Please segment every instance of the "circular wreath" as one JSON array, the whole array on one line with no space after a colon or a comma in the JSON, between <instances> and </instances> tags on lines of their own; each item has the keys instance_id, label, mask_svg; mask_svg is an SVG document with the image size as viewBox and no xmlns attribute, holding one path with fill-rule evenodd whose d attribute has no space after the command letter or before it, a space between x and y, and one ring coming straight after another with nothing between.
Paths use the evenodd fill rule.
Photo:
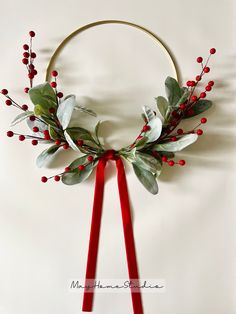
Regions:
<instances>
[{"instance_id":1,"label":"circular wreath","mask_svg":"<svg viewBox=\"0 0 236 314\"><path fill-rule=\"evenodd\" d=\"M33 85L37 72L35 65L36 54L32 49L32 40L35 36L35 31L29 31L30 43L23 45L24 52L22 62L26 66L29 84L24 90L31 100L33 107L29 109L28 105L19 105L5 88L1 92L6 98L6 105L15 107L22 112L12 121L11 127L25 120L32 134L16 134L11 130L6 133L8 137L18 136L20 141L31 140L32 145L45 144L50 145L37 158L36 162L38 167L42 167L50 158L54 157L56 152L61 149L67 150L72 149L83 154L72 162L59 174L50 177L42 176L41 181L45 183L50 179L61 181L65 184L70 185L80 183L88 178L97 164L100 158L106 156L110 159L114 159L119 156L130 162L137 177L147 190L153 194L158 192L157 179L161 172L164 163L171 167L176 165L185 166L185 160L174 160L175 154L196 141L203 132L200 126L207 122L207 118L201 117L200 122L188 131L178 127L182 120L201 114L212 106L212 102L206 99L207 93L211 91L215 81L209 81L200 93L196 93L196 88L204 75L210 71L208 64L211 55L216 53L216 48L211 48L208 58L204 61L202 57L195 59L201 66L200 73L192 80L187 81L186 86L180 86L177 80L172 77L167 77L165 84L167 98L160 96L156 97L157 112L144 105L142 116L145 123L136 138L129 145L118 150L106 150L99 136L100 121L96 126L93 134L86 129L79 126L70 128L70 121L75 109L92 115L96 115L93 111L77 104L75 95L64 96L62 92L57 90L58 71L54 70L50 72L50 80L40 85Z\"/></svg>"}]
</instances>

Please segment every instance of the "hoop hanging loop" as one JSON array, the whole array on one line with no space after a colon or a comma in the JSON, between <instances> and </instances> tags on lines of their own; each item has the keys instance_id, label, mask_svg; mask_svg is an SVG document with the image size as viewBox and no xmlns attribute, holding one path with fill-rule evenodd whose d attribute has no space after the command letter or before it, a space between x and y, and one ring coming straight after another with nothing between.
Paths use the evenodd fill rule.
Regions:
<instances>
[{"instance_id":1,"label":"hoop hanging loop","mask_svg":"<svg viewBox=\"0 0 236 314\"><path fill-rule=\"evenodd\" d=\"M102 20L91 23L90 23L79 28L73 32L62 41L53 54L49 62L46 73L46 77L45 80L49 81L51 73L51 72L58 57L62 50L69 41L73 38L86 30L100 25L107 24L121 24L133 27L140 30L144 32L152 38L162 48L167 55L168 58L172 66L176 80L180 83L180 72L177 63L173 54L167 45L155 34L151 31L140 25L126 21L120 20Z\"/></svg>"}]
</instances>

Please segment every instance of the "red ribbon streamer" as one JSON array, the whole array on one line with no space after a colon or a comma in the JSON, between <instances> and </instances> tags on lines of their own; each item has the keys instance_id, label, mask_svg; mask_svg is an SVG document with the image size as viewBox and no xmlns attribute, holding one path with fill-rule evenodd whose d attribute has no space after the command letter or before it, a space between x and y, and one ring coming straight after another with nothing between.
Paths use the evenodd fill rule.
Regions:
<instances>
[{"instance_id":1,"label":"red ribbon streamer","mask_svg":"<svg viewBox=\"0 0 236 314\"><path fill-rule=\"evenodd\" d=\"M131 213L128 193L126 177L123 163L121 159L114 150L109 150L99 160L96 173L96 178L94 199L90 235L86 274L84 295L83 302L82 311L87 312L92 312L94 292L94 288L93 286L95 282L97 258L98 250L101 221L103 200L105 179L105 175L104 174L107 160L116 160L117 178L119 193L122 216L123 227L125 243L127 262L128 266L129 278L132 283L131 290L133 309L133 314L143 314L141 295L139 287L139 279L133 232Z\"/></svg>"}]
</instances>

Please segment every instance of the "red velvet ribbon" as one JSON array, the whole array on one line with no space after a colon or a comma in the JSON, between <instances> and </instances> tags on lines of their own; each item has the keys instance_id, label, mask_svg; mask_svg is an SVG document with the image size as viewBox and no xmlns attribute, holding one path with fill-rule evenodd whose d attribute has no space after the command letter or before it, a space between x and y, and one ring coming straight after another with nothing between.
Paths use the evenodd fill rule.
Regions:
<instances>
[{"instance_id":1,"label":"red velvet ribbon","mask_svg":"<svg viewBox=\"0 0 236 314\"><path fill-rule=\"evenodd\" d=\"M141 295L140 290L137 286L139 286L139 279L136 255L130 206L125 172L123 163L121 159L114 150L108 150L99 160L96 173L96 178L94 199L90 235L89 248L88 252L86 276L82 311L87 312L91 312L93 306L94 288L93 286L95 282L97 258L98 250L101 221L103 200L105 179L105 168L108 160L116 160L117 178L119 193L122 216L123 227L127 260L129 276L130 281L132 281L133 287L131 285L131 294L134 314L143 314Z\"/></svg>"}]
</instances>

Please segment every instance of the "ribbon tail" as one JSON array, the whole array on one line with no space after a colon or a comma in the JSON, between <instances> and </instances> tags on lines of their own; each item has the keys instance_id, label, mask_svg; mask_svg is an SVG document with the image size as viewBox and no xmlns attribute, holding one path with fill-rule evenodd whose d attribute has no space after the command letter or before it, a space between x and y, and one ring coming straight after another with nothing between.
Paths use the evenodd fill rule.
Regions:
<instances>
[{"instance_id":1,"label":"ribbon tail","mask_svg":"<svg viewBox=\"0 0 236 314\"><path fill-rule=\"evenodd\" d=\"M82 311L87 312L91 312L93 307L94 288L96 272L97 257L98 253L99 239L102 211L103 202L104 186L104 172L106 164L106 160L100 159L97 167L96 176L95 190L93 208L92 218L91 225L89 247L88 252L86 273L85 286L83 301Z\"/></svg>"},{"instance_id":2,"label":"ribbon tail","mask_svg":"<svg viewBox=\"0 0 236 314\"><path fill-rule=\"evenodd\" d=\"M139 286L139 278L137 262L134 239L132 222L130 205L126 177L124 167L122 160L120 158L116 160L117 174L118 185L122 216L123 226L125 242L126 253L128 266L129 278L132 283L131 290L132 301L133 307L133 314L143 314L143 310L142 303L141 294Z\"/></svg>"}]
</instances>

